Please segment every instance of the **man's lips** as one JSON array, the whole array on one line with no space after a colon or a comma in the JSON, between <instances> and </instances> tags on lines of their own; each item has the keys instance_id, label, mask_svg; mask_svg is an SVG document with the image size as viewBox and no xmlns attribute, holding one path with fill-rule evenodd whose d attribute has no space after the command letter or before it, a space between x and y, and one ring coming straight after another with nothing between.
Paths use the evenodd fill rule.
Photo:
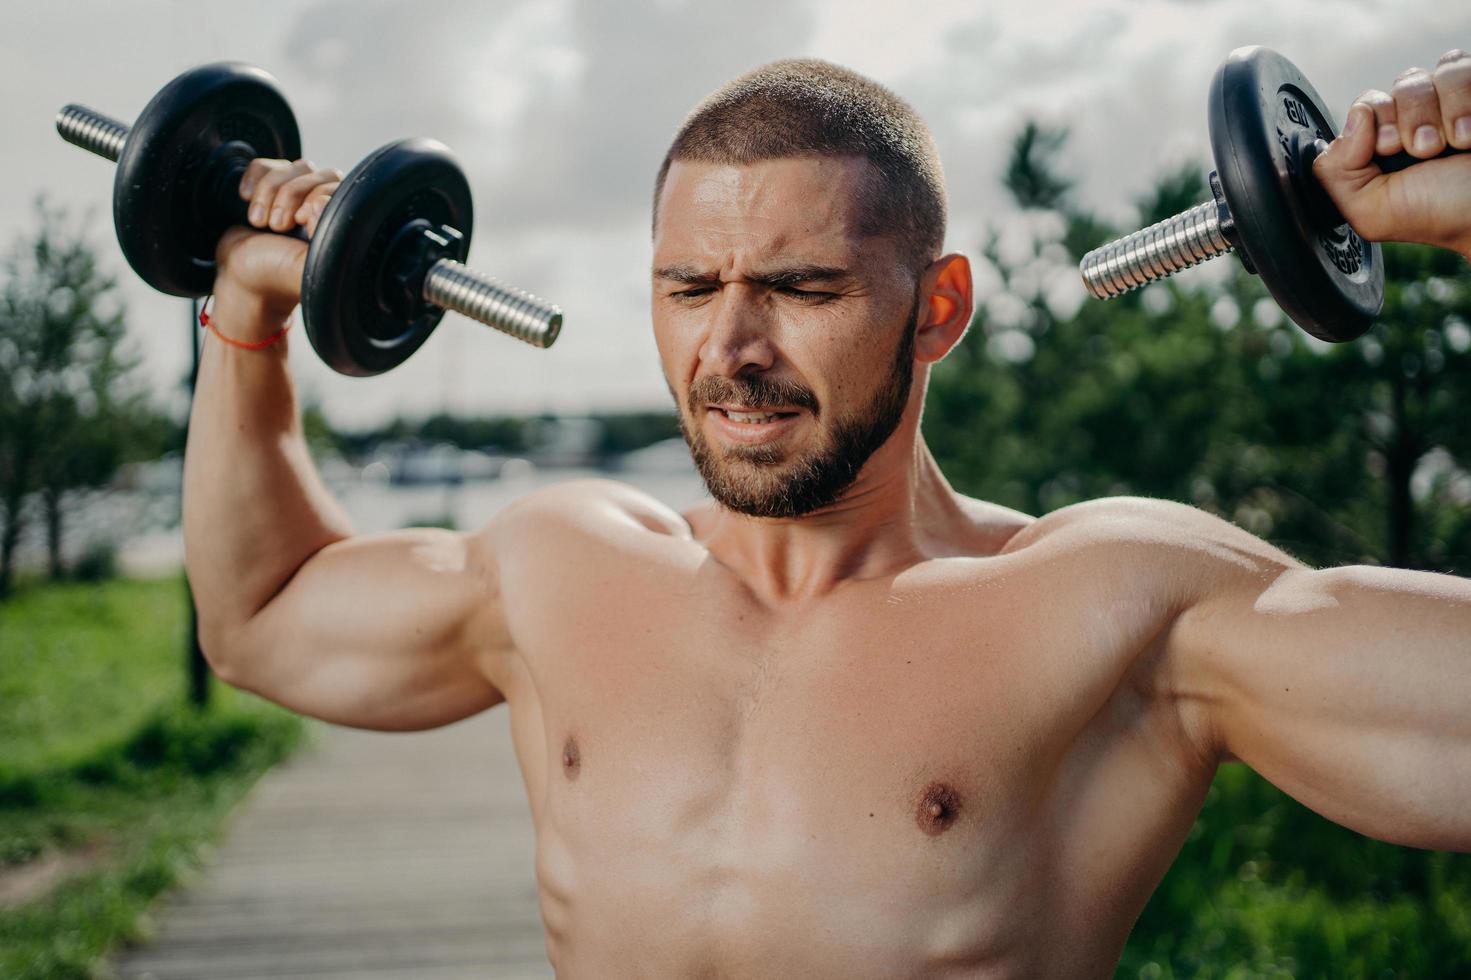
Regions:
<instances>
[{"instance_id":1,"label":"man's lips","mask_svg":"<svg viewBox=\"0 0 1471 980\"><path fill-rule=\"evenodd\" d=\"M706 407L712 409L722 411L728 414L753 415L772 414L784 415L797 413L800 409L790 406L767 406L755 407L738 403L716 403Z\"/></svg>"},{"instance_id":2,"label":"man's lips","mask_svg":"<svg viewBox=\"0 0 1471 980\"><path fill-rule=\"evenodd\" d=\"M756 444L772 441L788 433L801 419L801 410L793 408L771 407L754 408L737 405L724 404L707 406L705 414L716 430L729 441L744 444Z\"/></svg>"}]
</instances>

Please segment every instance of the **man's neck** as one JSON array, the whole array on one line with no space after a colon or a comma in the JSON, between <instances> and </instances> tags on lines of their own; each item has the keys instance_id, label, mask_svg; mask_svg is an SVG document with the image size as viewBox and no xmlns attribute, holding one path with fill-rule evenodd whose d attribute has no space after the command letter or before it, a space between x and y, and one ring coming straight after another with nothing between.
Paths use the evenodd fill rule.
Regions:
<instances>
[{"instance_id":1,"label":"man's neck","mask_svg":"<svg viewBox=\"0 0 1471 980\"><path fill-rule=\"evenodd\" d=\"M832 505L800 517L787 519L752 518L716 505L696 525L696 535L711 553L746 583L759 598L772 605L822 597L846 581L891 575L931 556L965 519L960 499L950 487L914 424L902 425L865 464L856 480Z\"/></svg>"}]
</instances>

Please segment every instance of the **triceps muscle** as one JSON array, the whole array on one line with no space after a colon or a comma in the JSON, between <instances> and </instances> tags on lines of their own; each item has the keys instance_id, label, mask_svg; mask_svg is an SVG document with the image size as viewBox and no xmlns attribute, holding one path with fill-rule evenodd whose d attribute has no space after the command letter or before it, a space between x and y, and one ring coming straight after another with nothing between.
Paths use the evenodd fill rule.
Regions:
<instances>
[{"instance_id":1,"label":"triceps muscle","mask_svg":"<svg viewBox=\"0 0 1471 980\"><path fill-rule=\"evenodd\" d=\"M1471 850L1471 581L1434 573L1354 566L1321 570L1287 568L1262 588L1259 580L1212 594L1184 616L1178 633L1196 685L1211 706L1212 724L1225 753L1240 759L1307 806L1359 832L1391 842L1438 849Z\"/></svg>"},{"instance_id":2,"label":"triceps muscle","mask_svg":"<svg viewBox=\"0 0 1471 980\"><path fill-rule=\"evenodd\" d=\"M231 660L230 682L305 714L344 725L387 730L420 729L446 724L499 702L503 696L481 666L486 648L507 642L499 607L494 565L480 537L436 529L409 529L383 534L348 538L320 550L244 627Z\"/></svg>"}]
</instances>

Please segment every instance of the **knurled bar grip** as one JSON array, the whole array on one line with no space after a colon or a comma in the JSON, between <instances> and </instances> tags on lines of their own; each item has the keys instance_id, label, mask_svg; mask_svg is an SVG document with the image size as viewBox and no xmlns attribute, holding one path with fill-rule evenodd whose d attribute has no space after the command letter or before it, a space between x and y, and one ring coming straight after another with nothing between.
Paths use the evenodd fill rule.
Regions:
<instances>
[{"instance_id":1,"label":"knurled bar grip","mask_svg":"<svg viewBox=\"0 0 1471 980\"><path fill-rule=\"evenodd\" d=\"M540 298L477 272L452 259L439 259L424 277L423 298L429 302L446 309L454 310L535 347L547 348L556 340L562 325L563 315L560 308Z\"/></svg>"},{"instance_id":2,"label":"knurled bar grip","mask_svg":"<svg viewBox=\"0 0 1471 980\"><path fill-rule=\"evenodd\" d=\"M1231 246L1222 235L1218 205L1211 200L1086 253L1079 267L1086 287L1097 298L1108 299L1230 251Z\"/></svg>"},{"instance_id":3,"label":"knurled bar grip","mask_svg":"<svg viewBox=\"0 0 1471 980\"><path fill-rule=\"evenodd\" d=\"M59 133L66 141L116 163L131 127L82 105L68 104L56 116L56 127Z\"/></svg>"}]
</instances>

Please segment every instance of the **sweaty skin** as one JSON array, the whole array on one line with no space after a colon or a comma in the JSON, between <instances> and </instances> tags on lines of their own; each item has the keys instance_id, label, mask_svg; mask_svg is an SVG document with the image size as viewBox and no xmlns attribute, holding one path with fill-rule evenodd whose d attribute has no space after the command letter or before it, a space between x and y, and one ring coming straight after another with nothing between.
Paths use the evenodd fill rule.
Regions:
<instances>
[{"instance_id":1,"label":"sweaty skin","mask_svg":"<svg viewBox=\"0 0 1471 980\"><path fill-rule=\"evenodd\" d=\"M426 528L357 536L311 465L281 344L258 352L206 343L186 455L185 549L205 653L223 679L316 718L384 731L434 728L506 701L537 834L536 869L549 956L560 977L1108 977L1139 911L1178 851L1219 765L1242 760L1327 817L1384 840L1424 847L1471 850L1471 581L1427 573L1365 568L1311 570L1233 525L1186 506L1142 499L1096 500L1037 519L954 493L918 433L927 369L959 341L974 307L968 265L960 255L938 257L915 282L888 240L860 236L854 203L864 162L801 158L734 166L675 163L664 188L655 240L652 318L665 375L683 413L717 451L759 445L786 459L823 445L835 419L857 410L889 373L902 325L919 297L912 390L899 426L834 505L793 519L749 518L710 502L683 514L613 481L572 481L525 497L470 534ZM1471 251L1471 218L1450 222L1434 203L1468 196L1471 155L1388 176L1364 175L1380 106L1366 96L1363 123L1320 158L1319 171L1344 214L1389 236ZM215 323L244 340L271 334L296 303L302 244L237 229L221 243ZM338 176L308 164L257 161L241 193L311 228ZM766 423L731 420L743 407L684 404L695 381L755 374L804 386L815 400ZM1441 98L1471 114L1471 71Z\"/></svg>"}]
</instances>

